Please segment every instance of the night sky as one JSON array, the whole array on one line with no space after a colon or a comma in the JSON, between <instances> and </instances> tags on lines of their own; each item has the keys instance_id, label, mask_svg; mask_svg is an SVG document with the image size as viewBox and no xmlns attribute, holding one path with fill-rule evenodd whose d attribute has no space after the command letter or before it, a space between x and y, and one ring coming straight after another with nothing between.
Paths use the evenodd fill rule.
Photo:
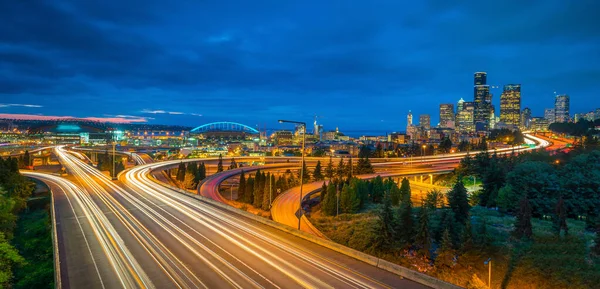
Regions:
<instances>
[{"instance_id":1,"label":"night sky","mask_svg":"<svg viewBox=\"0 0 600 289\"><path fill-rule=\"evenodd\" d=\"M588 111L600 106L600 0L493 1L349 1L155 1L151 0L115 1L5 1L0 2L0 118L18 114L107 118L118 120L195 126L214 121L235 121L250 125L273 128L286 127L276 122L281 118L312 122L316 114L327 131L336 127L351 133L404 131L407 112L432 114L432 121L437 124L439 103L473 100L473 72L487 71L489 85L522 84L522 106L532 108L534 116L542 116L544 107L553 107L554 92L570 94L571 113ZM498 112L501 89L493 89L493 100Z\"/></svg>"}]
</instances>

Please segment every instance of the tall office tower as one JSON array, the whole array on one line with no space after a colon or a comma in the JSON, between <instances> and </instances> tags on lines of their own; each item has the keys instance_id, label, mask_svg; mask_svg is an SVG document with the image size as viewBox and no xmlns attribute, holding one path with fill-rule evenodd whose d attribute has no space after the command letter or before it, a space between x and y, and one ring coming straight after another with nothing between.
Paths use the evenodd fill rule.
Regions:
<instances>
[{"instance_id":1,"label":"tall office tower","mask_svg":"<svg viewBox=\"0 0 600 289\"><path fill-rule=\"evenodd\" d=\"M545 109L544 114L544 118L547 122L549 124L555 123L556 121L555 109Z\"/></svg>"},{"instance_id":2,"label":"tall office tower","mask_svg":"<svg viewBox=\"0 0 600 289\"><path fill-rule=\"evenodd\" d=\"M500 98L500 121L505 123L507 125L511 125L515 127L520 126L521 100L521 84L509 84L504 86L503 92Z\"/></svg>"},{"instance_id":3,"label":"tall office tower","mask_svg":"<svg viewBox=\"0 0 600 289\"><path fill-rule=\"evenodd\" d=\"M600 119L600 108L597 108L595 111L595 115L594 119Z\"/></svg>"},{"instance_id":4,"label":"tall office tower","mask_svg":"<svg viewBox=\"0 0 600 289\"><path fill-rule=\"evenodd\" d=\"M489 85L486 84L487 73L483 72L476 72L474 76L474 104L475 102L474 119L475 127L477 131L485 131L489 130L489 122L491 115L491 97Z\"/></svg>"},{"instance_id":5,"label":"tall office tower","mask_svg":"<svg viewBox=\"0 0 600 289\"><path fill-rule=\"evenodd\" d=\"M445 128L454 128L455 124L455 122L454 105L450 103L451 104L440 104L439 112L440 126L440 127Z\"/></svg>"},{"instance_id":6,"label":"tall office tower","mask_svg":"<svg viewBox=\"0 0 600 289\"><path fill-rule=\"evenodd\" d=\"M430 129L431 125L430 116L429 114L423 114L419 116L419 126L420 126L425 129Z\"/></svg>"},{"instance_id":7,"label":"tall office tower","mask_svg":"<svg viewBox=\"0 0 600 289\"><path fill-rule=\"evenodd\" d=\"M524 130L529 129L530 127L531 120L532 116L532 112L530 108L526 107L527 108L524 108L521 114L521 129Z\"/></svg>"},{"instance_id":8,"label":"tall office tower","mask_svg":"<svg viewBox=\"0 0 600 289\"><path fill-rule=\"evenodd\" d=\"M564 94L565 95L557 95L555 99L555 121L558 122L566 122L570 121L569 109L570 103L570 99L568 95Z\"/></svg>"},{"instance_id":9,"label":"tall office tower","mask_svg":"<svg viewBox=\"0 0 600 289\"><path fill-rule=\"evenodd\" d=\"M463 100L462 110L459 111L456 116L456 124L457 130L461 133L469 133L475 131L473 118L474 116L474 102L464 102Z\"/></svg>"},{"instance_id":10,"label":"tall office tower","mask_svg":"<svg viewBox=\"0 0 600 289\"><path fill-rule=\"evenodd\" d=\"M411 110L409 110L409 112L407 116L407 126L409 126L413 124L413 116Z\"/></svg>"},{"instance_id":11,"label":"tall office tower","mask_svg":"<svg viewBox=\"0 0 600 289\"><path fill-rule=\"evenodd\" d=\"M461 98L457 103L457 107L456 114L460 113L460 111L462 111L464 106L464 102L465 102L463 98Z\"/></svg>"},{"instance_id":12,"label":"tall office tower","mask_svg":"<svg viewBox=\"0 0 600 289\"><path fill-rule=\"evenodd\" d=\"M485 72L476 72L474 75L474 85L486 85L487 73Z\"/></svg>"}]
</instances>

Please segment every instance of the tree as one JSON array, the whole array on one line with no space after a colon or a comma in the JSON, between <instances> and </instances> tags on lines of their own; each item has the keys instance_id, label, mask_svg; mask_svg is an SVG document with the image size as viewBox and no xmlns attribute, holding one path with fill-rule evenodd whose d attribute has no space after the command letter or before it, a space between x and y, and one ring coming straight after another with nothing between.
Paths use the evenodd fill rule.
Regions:
<instances>
[{"instance_id":1,"label":"tree","mask_svg":"<svg viewBox=\"0 0 600 289\"><path fill-rule=\"evenodd\" d=\"M433 189L427 192L425 200L423 206L424 207L430 210L434 210L438 208L443 208L445 205L445 199L444 194L440 191L436 189Z\"/></svg>"},{"instance_id":2,"label":"tree","mask_svg":"<svg viewBox=\"0 0 600 289\"><path fill-rule=\"evenodd\" d=\"M352 157L349 157L348 164L347 162L346 169L346 173L347 179L351 179L353 177L354 165L353 167Z\"/></svg>"},{"instance_id":3,"label":"tree","mask_svg":"<svg viewBox=\"0 0 600 289\"><path fill-rule=\"evenodd\" d=\"M198 181L196 180L198 173L199 168L198 167L198 163L196 162L192 162L187 164L186 172L192 174L193 178L193 182L194 184L198 184Z\"/></svg>"},{"instance_id":4,"label":"tree","mask_svg":"<svg viewBox=\"0 0 600 289\"><path fill-rule=\"evenodd\" d=\"M384 191L384 187L383 180L381 177L382 176L378 176L372 181L371 200L374 203L381 203L385 193Z\"/></svg>"},{"instance_id":5,"label":"tree","mask_svg":"<svg viewBox=\"0 0 600 289\"><path fill-rule=\"evenodd\" d=\"M336 173L337 177L341 179L341 178L345 177L346 171L346 169L344 163L344 158L340 158L340 160L337 167Z\"/></svg>"},{"instance_id":6,"label":"tree","mask_svg":"<svg viewBox=\"0 0 600 289\"><path fill-rule=\"evenodd\" d=\"M332 216L336 215L337 209L337 188L336 183L332 182L327 186L327 191L324 198L322 206L322 211L325 215Z\"/></svg>"},{"instance_id":7,"label":"tree","mask_svg":"<svg viewBox=\"0 0 600 289\"><path fill-rule=\"evenodd\" d=\"M197 172L195 176L195 180L193 180L197 183L199 183L206 178L206 168L204 163L202 161L198 167L198 168Z\"/></svg>"},{"instance_id":8,"label":"tree","mask_svg":"<svg viewBox=\"0 0 600 289\"><path fill-rule=\"evenodd\" d=\"M467 252L473 248L473 242L474 244L472 228L470 217L469 218L463 228L462 236L461 239L462 243L462 247L461 248L462 252Z\"/></svg>"},{"instance_id":9,"label":"tree","mask_svg":"<svg viewBox=\"0 0 600 289\"><path fill-rule=\"evenodd\" d=\"M181 188L185 190L188 189L192 189L194 184L194 175L191 174L191 172L187 172L184 177L184 180L179 182Z\"/></svg>"},{"instance_id":10,"label":"tree","mask_svg":"<svg viewBox=\"0 0 600 289\"><path fill-rule=\"evenodd\" d=\"M217 167L217 173L222 172L223 170L223 161L222 156L220 153L219 156Z\"/></svg>"},{"instance_id":11,"label":"tree","mask_svg":"<svg viewBox=\"0 0 600 289\"><path fill-rule=\"evenodd\" d=\"M594 247L592 249L593 253L599 256L600 256L600 225L598 225L598 226L596 229L596 235L594 243L595 243Z\"/></svg>"},{"instance_id":12,"label":"tree","mask_svg":"<svg viewBox=\"0 0 600 289\"><path fill-rule=\"evenodd\" d=\"M486 218L482 218L479 226L477 232L477 242L482 248L486 248L490 245L491 241L491 237L488 232L487 229L487 220Z\"/></svg>"},{"instance_id":13,"label":"tree","mask_svg":"<svg viewBox=\"0 0 600 289\"><path fill-rule=\"evenodd\" d=\"M452 247L452 241L449 230L445 229L442 237L441 244L437 251L437 255L434 263L438 266L443 266L452 267L454 262L453 259L455 255L455 251Z\"/></svg>"},{"instance_id":14,"label":"tree","mask_svg":"<svg viewBox=\"0 0 600 289\"><path fill-rule=\"evenodd\" d=\"M230 169L228 170L234 169L238 167L238 165L233 157L231 160L231 162L228 169Z\"/></svg>"},{"instance_id":15,"label":"tree","mask_svg":"<svg viewBox=\"0 0 600 289\"><path fill-rule=\"evenodd\" d=\"M269 172L266 177L265 186L263 192L262 209L266 211L270 209L271 205L272 195L272 187L273 177Z\"/></svg>"},{"instance_id":16,"label":"tree","mask_svg":"<svg viewBox=\"0 0 600 289\"><path fill-rule=\"evenodd\" d=\"M376 149L375 152L375 157L378 158L383 158L384 156L383 148L381 143L377 143Z\"/></svg>"},{"instance_id":17,"label":"tree","mask_svg":"<svg viewBox=\"0 0 600 289\"><path fill-rule=\"evenodd\" d=\"M398 239L401 244L406 245L411 243L414 237L414 233L415 229L414 226L414 222L412 212L412 202L410 198L410 191L408 194L404 194L402 198L398 212L398 217L399 219L397 223L398 225L396 229Z\"/></svg>"},{"instance_id":18,"label":"tree","mask_svg":"<svg viewBox=\"0 0 600 289\"><path fill-rule=\"evenodd\" d=\"M244 197L243 202L251 204L253 202L254 198L254 187L255 181L253 177L251 176L249 176L247 180L244 193Z\"/></svg>"},{"instance_id":19,"label":"tree","mask_svg":"<svg viewBox=\"0 0 600 289\"><path fill-rule=\"evenodd\" d=\"M333 164L332 158L330 155L329 161L325 169L325 175L328 179L332 179L334 177L335 171Z\"/></svg>"},{"instance_id":20,"label":"tree","mask_svg":"<svg viewBox=\"0 0 600 289\"><path fill-rule=\"evenodd\" d=\"M257 208L261 208L262 207L263 195L264 191L265 175L260 172L260 170L257 170L255 177L254 190L253 194L254 194L253 206Z\"/></svg>"},{"instance_id":21,"label":"tree","mask_svg":"<svg viewBox=\"0 0 600 289\"><path fill-rule=\"evenodd\" d=\"M244 196L246 191L246 180L244 170L242 170L240 176L238 188L238 200L244 200Z\"/></svg>"},{"instance_id":22,"label":"tree","mask_svg":"<svg viewBox=\"0 0 600 289\"><path fill-rule=\"evenodd\" d=\"M369 157L369 153L368 147L367 149L364 145L362 149L361 147L362 154L359 154L359 159L356 168L356 174L369 174L374 173L374 170L370 162Z\"/></svg>"},{"instance_id":23,"label":"tree","mask_svg":"<svg viewBox=\"0 0 600 289\"><path fill-rule=\"evenodd\" d=\"M403 178L401 182L400 191L400 197L402 201L407 200L405 199L411 200L411 193L410 182L407 178Z\"/></svg>"},{"instance_id":24,"label":"tree","mask_svg":"<svg viewBox=\"0 0 600 289\"><path fill-rule=\"evenodd\" d=\"M13 275L14 268L25 263L25 259L20 255L17 249L13 247L5 237L3 233L0 233L0 287L5 288L11 288L11 283Z\"/></svg>"},{"instance_id":25,"label":"tree","mask_svg":"<svg viewBox=\"0 0 600 289\"><path fill-rule=\"evenodd\" d=\"M313 176L314 180L317 181L323 180L323 177L321 165L320 161L317 161L317 163L314 169Z\"/></svg>"},{"instance_id":26,"label":"tree","mask_svg":"<svg viewBox=\"0 0 600 289\"><path fill-rule=\"evenodd\" d=\"M558 201L556 206L554 219L553 228L558 236L560 236L561 229L562 230L564 230L565 235L568 235L568 229L567 225L566 220L567 215L566 208L564 201L562 197L560 197Z\"/></svg>"},{"instance_id":27,"label":"tree","mask_svg":"<svg viewBox=\"0 0 600 289\"><path fill-rule=\"evenodd\" d=\"M182 182L185 180L186 170L186 165L182 162L181 161L178 167L176 178L177 181Z\"/></svg>"},{"instance_id":28,"label":"tree","mask_svg":"<svg viewBox=\"0 0 600 289\"><path fill-rule=\"evenodd\" d=\"M513 234L517 239L530 239L532 235L532 226L531 221L532 211L527 198L523 197L519 203L519 211L517 212L516 219L514 227Z\"/></svg>"},{"instance_id":29,"label":"tree","mask_svg":"<svg viewBox=\"0 0 600 289\"><path fill-rule=\"evenodd\" d=\"M302 173L302 180L304 184L308 183L310 180L310 173L307 168L306 163L305 161L302 166L302 171L298 171L298 178L300 179Z\"/></svg>"},{"instance_id":30,"label":"tree","mask_svg":"<svg viewBox=\"0 0 600 289\"><path fill-rule=\"evenodd\" d=\"M350 213L350 214L358 212L360 208L360 200L357 194L357 191L355 187L344 183L340 196L340 210L344 213Z\"/></svg>"},{"instance_id":31,"label":"tree","mask_svg":"<svg viewBox=\"0 0 600 289\"><path fill-rule=\"evenodd\" d=\"M448 199L449 206L454 213L455 221L463 225L468 220L470 207L467 194L467 191L462 181L462 177L459 175L452 189L448 193L447 199Z\"/></svg>"},{"instance_id":32,"label":"tree","mask_svg":"<svg viewBox=\"0 0 600 289\"><path fill-rule=\"evenodd\" d=\"M446 137L440 142L439 147L439 149L444 153L449 153L452 147L452 141L447 137Z\"/></svg>"},{"instance_id":33,"label":"tree","mask_svg":"<svg viewBox=\"0 0 600 289\"><path fill-rule=\"evenodd\" d=\"M415 239L415 245L419 248L418 251L423 257L430 259L431 257L431 238L429 230L429 219L428 210L425 208L421 208L421 212L419 218L419 223L417 233Z\"/></svg>"},{"instance_id":34,"label":"tree","mask_svg":"<svg viewBox=\"0 0 600 289\"><path fill-rule=\"evenodd\" d=\"M30 166L31 164L30 155L28 151L29 150L26 150L23 156L23 160L24 166Z\"/></svg>"},{"instance_id":35,"label":"tree","mask_svg":"<svg viewBox=\"0 0 600 289\"><path fill-rule=\"evenodd\" d=\"M378 210L377 214L378 218L377 225L374 230L377 237L374 246L375 249L389 249L394 239L395 232L394 230L395 222L393 213L392 209L391 200L389 193L385 193L383 199L383 203L382 207Z\"/></svg>"},{"instance_id":36,"label":"tree","mask_svg":"<svg viewBox=\"0 0 600 289\"><path fill-rule=\"evenodd\" d=\"M393 180L389 179L387 182L387 187L389 191L390 189L390 195L391 201L393 206L398 206L403 196L401 190Z\"/></svg>"}]
</instances>

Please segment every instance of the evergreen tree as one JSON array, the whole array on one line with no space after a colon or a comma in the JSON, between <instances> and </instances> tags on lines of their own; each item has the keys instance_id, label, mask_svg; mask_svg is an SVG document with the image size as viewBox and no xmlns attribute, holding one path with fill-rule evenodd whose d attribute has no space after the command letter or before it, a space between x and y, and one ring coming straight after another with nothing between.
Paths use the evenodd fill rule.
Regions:
<instances>
[{"instance_id":1,"label":"evergreen tree","mask_svg":"<svg viewBox=\"0 0 600 289\"><path fill-rule=\"evenodd\" d=\"M30 155L28 151L29 150L26 150L23 156L23 162L24 166L30 166L31 164Z\"/></svg>"},{"instance_id":2,"label":"evergreen tree","mask_svg":"<svg viewBox=\"0 0 600 289\"><path fill-rule=\"evenodd\" d=\"M466 252L472 249L473 247L473 238L472 227L470 217L463 228L462 239L461 237L462 244L461 248L462 252Z\"/></svg>"},{"instance_id":3,"label":"evergreen tree","mask_svg":"<svg viewBox=\"0 0 600 289\"><path fill-rule=\"evenodd\" d=\"M240 176L239 184L238 189L238 200L242 201L245 199L246 185L246 180L244 171L242 169Z\"/></svg>"},{"instance_id":4,"label":"evergreen tree","mask_svg":"<svg viewBox=\"0 0 600 289\"><path fill-rule=\"evenodd\" d=\"M232 158L231 161L229 168L228 168L229 170L237 168L238 166L234 158Z\"/></svg>"},{"instance_id":5,"label":"evergreen tree","mask_svg":"<svg viewBox=\"0 0 600 289\"><path fill-rule=\"evenodd\" d=\"M484 151L488 150L487 140L485 136L483 136L479 144L479 150Z\"/></svg>"},{"instance_id":6,"label":"evergreen tree","mask_svg":"<svg viewBox=\"0 0 600 289\"><path fill-rule=\"evenodd\" d=\"M440 247L437 250L437 255L435 261L435 266L443 266L452 267L454 262L453 259L455 255L455 252L453 248L451 234L447 228L443 233Z\"/></svg>"},{"instance_id":7,"label":"evergreen tree","mask_svg":"<svg viewBox=\"0 0 600 289\"><path fill-rule=\"evenodd\" d=\"M411 198L411 192L410 183L408 179L407 178L403 178L401 182L400 193L400 197L403 201L406 199L410 200Z\"/></svg>"},{"instance_id":8,"label":"evergreen tree","mask_svg":"<svg viewBox=\"0 0 600 289\"><path fill-rule=\"evenodd\" d=\"M394 215L392 210L391 199L389 193L385 193L382 201L383 203L381 207L377 212L378 220L377 225L374 229L377 237L374 246L375 249L388 249L390 248L395 237L395 233L394 229L395 225L395 220Z\"/></svg>"},{"instance_id":9,"label":"evergreen tree","mask_svg":"<svg viewBox=\"0 0 600 289\"><path fill-rule=\"evenodd\" d=\"M421 212L419 218L419 223L417 233L415 239L415 245L419 248L418 251L421 255L431 260L431 238L429 230L429 219L428 210L424 208L421 208Z\"/></svg>"},{"instance_id":10,"label":"evergreen tree","mask_svg":"<svg viewBox=\"0 0 600 289\"><path fill-rule=\"evenodd\" d=\"M347 179L351 179L353 177L354 169L352 158L353 157L349 157L348 164L347 162L346 169L346 175Z\"/></svg>"},{"instance_id":11,"label":"evergreen tree","mask_svg":"<svg viewBox=\"0 0 600 289\"><path fill-rule=\"evenodd\" d=\"M337 167L336 173L337 177L341 179L341 178L345 177L346 170L344 162L344 158L340 158L340 160Z\"/></svg>"},{"instance_id":12,"label":"evergreen tree","mask_svg":"<svg viewBox=\"0 0 600 289\"><path fill-rule=\"evenodd\" d=\"M257 208L261 208L262 206L263 196L264 190L265 176L259 171L256 172L255 178L254 195L253 206Z\"/></svg>"},{"instance_id":13,"label":"evergreen tree","mask_svg":"<svg viewBox=\"0 0 600 289\"><path fill-rule=\"evenodd\" d=\"M250 204L252 204L254 199L254 193L255 181L253 177L251 176L249 176L247 180L244 193L244 197L243 202Z\"/></svg>"},{"instance_id":14,"label":"evergreen tree","mask_svg":"<svg viewBox=\"0 0 600 289\"><path fill-rule=\"evenodd\" d=\"M516 221L514 227L513 235L518 239L530 239L532 235L532 227L531 220L532 212L531 207L527 198L523 197L519 204L519 209L516 216Z\"/></svg>"},{"instance_id":15,"label":"evergreen tree","mask_svg":"<svg viewBox=\"0 0 600 289\"><path fill-rule=\"evenodd\" d=\"M307 168L306 163L305 161L302 167L303 172L299 171L298 170L297 178L298 176L298 180L300 180L301 176L302 173L302 180L304 184L310 182L310 173L308 169Z\"/></svg>"},{"instance_id":16,"label":"evergreen tree","mask_svg":"<svg viewBox=\"0 0 600 289\"><path fill-rule=\"evenodd\" d=\"M222 172L223 170L223 161L222 156L220 153L219 156L217 167L217 173Z\"/></svg>"},{"instance_id":17,"label":"evergreen tree","mask_svg":"<svg viewBox=\"0 0 600 289\"><path fill-rule=\"evenodd\" d=\"M381 176L377 176L372 182L371 199L372 203L381 203L382 199L384 195L384 185Z\"/></svg>"},{"instance_id":18,"label":"evergreen tree","mask_svg":"<svg viewBox=\"0 0 600 289\"><path fill-rule=\"evenodd\" d=\"M205 162L202 162L199 168L199 180L201 181L205 179L207 175L206 174L206 167L204 163Z\"/></svg>"},{"instance_id":19,"label":"evergreen tree","mask_svg":"<svg viewBox=\"0 0 600 289\"><path fill-rule=\"evenodd\" d=\"M595 244L593 248L592 247L592 252L598 256L600 256L600 226L599 224L596 230L596 236L594 242Z\"/></svg>"},{"instance_id":20,"label":"evergreen tree","mask_svg":"<svg viewBox=\"0 0 600 289\"><path fill-rule=\"evenodd\" d=\"M565 235L568 235L568 229L566 221L567 214L566 209L566 207L563 199L561 195L558 201L556 206L554 220L553 228L558 236L560 236L561 229L562 230L564 230Z\"/></svg>"},{"instance_id":21,"label":"evergreen tree","mask_svg":"<svg viewBox=\"0 0 600 289\"><path fill-rule=\"evenodd\" d=\"M325 215L330 216L334 216L336 215L337 207L337 187L335 183L330 183L327 187L327 191L324 198L322 207L322 211Z\"/></svg>"},{"instance_id":22,"label":"evergreen tree","mask_svg":"<svg viewBox=\"0 0 600 289\"><path fill-rule=\"evenodd\" d=\"M314 169L313 176L314 180L317 181L323 180L323 177L321 165L320 161L317 161L317 163Z\"/></svg>"},{"instance_id":23,"label":"evergreen tree","mask_svg":"<svg viewBox=\"0 0 600 289\"><path fill-rule=\"evenodd\" d=\"M398 223L397 221L398 226L396 230L398 239L402 245L406 245L411 244L414 237L415 228L414 227L414 222L412 212L412 202L410 198L410 193L403 195L403 199L402 199L398 213L399 218Z\"/></svg>"},{"instance_id":24,"label":"evergreen tree","mask_svg":"<svg viewBox=\"0 0 600 289\"><path fill-rule=\"evenodd\" d=\"M332 158L330 155L330 158L326 168L325 169L325 175L328 179L332 179L333 178L335 174L335 170L333 164Z\"/></svg>"},{"instance_id":25,"label":"evergreen tree","mask_svg":"<svg viewBox=\"0 0 600 289\"><path fill-rule=\"evenodd\" d=\"M401 200L402 200L402 194L400 189L394 181L390 179L389 181L388 179L389 188L391 196L390 195L393 207L394 206L398 206L399 205Z\"/></svg>"},{"instance_id":26,"label":"evergreen tree","mask_svg":"<svg viewBox=\"0 0 600 289\"><path fill-rule=\"evenodd\" d=\"M177 173L176 178L177 181L182 182L185 180L186 170L186 166L182 161L179 165Z\"/></svg>"},{"instance_id":27,"label":"evergreen tree","mask_svg":"<svg viewBox=\"0 0 600 289\"><path fill-rule=\"evenodd\" d=\"M487 227L487 220L486 218L482 218L479 227L478 226L477 242L481 247L486 248L490 245L491 241L491 237L488 232Z\"/></svg>"},{"instance_id":28,"label":"evergreen tree","mask_svg":"<svg viewBox=\"0 0 600 289\"><path fill-rule=\"evenodd\" d=\"M187 165L186 172L187 174L191 174L193 178L192 180L193 184L198 184L197 180L196 182L196 177L198 173L198 165L196 162L192 162Z\"/></svg>"},{"instance_id":29,"label":"evergreen tree","mask_svg":"<svg viewBox=\"0 0 600 289\"><path fill-rule=\"evenodd\" d=\"M272 177L273 177L269 172L266 176L266 178L265 185L263 191L262 210L268 211L270 208L272 196L272 186L271 188L272 182Z\"/></svg>"},{"instance_id":30,"label":"evergreen tree","mask_svg":"<svg viewBox=\"0 0 600 289\"><path fill-rule=\"evenodd\" d=\"M470 207L468 199L467 191L462 181L462 177L459 175L452 189L448 193L448 202L451 209L454 213L455 218L457 223L464 224L468 218Z\"/></svg>"},{"instance_id":31,"label":"evergreen tree","mask_svg":"<svg viewBox=\"0 0 600 289\"><path fill-rule=\"evenodd\" d=\"M360 200L354 187L350 185L344 184L341 192L340 199L340 211L344 213L350 213L350 214L358 212L360 208Z\"/></svg>"}]
</instances>

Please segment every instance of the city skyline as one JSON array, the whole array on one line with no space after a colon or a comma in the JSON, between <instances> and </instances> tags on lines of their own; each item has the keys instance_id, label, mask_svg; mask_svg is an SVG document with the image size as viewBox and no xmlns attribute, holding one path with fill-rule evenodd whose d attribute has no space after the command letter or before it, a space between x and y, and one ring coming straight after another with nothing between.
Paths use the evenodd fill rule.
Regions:
<instances>
[{"instance_id":1,"label":"city skyline","mask_svg":"<svg viewBox=\"0 0 600 289\"><path fill-rule=\"evenodd\" d=\"M408 110L415 115L430 114L433 127L439 122L439 104L456 104L458 100L473 101L473 72L485 70L490 90L495 111L499 117L502 86L514 83L521 84L521 108L531 107L533 116L544 116L544 109L554 107L554 92L570 95L570 113L587 112L590 107L600 107L595 81L598 77L599 32L592 28L595 2L566 4L559 1L524 5L518 2L474 8L467 4L447 5L436 0L408 6L391 2L378 6L320 4L317 15L310 7L289 4L269 5L239 3L236 9L198 4L177 4L166 13L155 3L141 5L126 3L99 6L93 3L68 4L59 2L30 4L0 3L0 13L7 23L0 31L0 47L6 79L0 80L0 116L15 114L104 118L127 121L135 120L192 126L223 120L277 128L276 119L289 115L310 122L316 114L326 130L393 132L405 130ZM473 31L468 31L485 18L496 19ZM528 19L533 25L523 26L520 19ZM420 13L436 17L414 17Z\"/></svg>"}]
</instances>

